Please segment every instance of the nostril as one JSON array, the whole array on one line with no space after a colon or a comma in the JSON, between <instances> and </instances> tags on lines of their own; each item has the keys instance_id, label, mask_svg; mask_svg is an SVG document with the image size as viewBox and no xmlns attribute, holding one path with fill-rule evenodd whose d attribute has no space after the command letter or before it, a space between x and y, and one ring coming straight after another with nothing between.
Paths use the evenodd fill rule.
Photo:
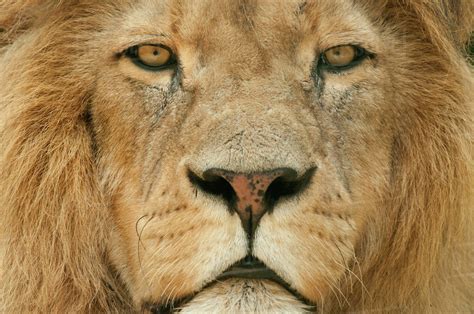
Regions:
<instances>
[{"instance_id":1,"label":"nostril","mask_svg":"<svg viewBox=\"0 0 474 314\"><path fill-rule=\"evenodd\" d=\"M188 172L188 176L193 185L200 190L206 193L222 197L226 202L230 211L239 215L243 227L250 239L252 239L260 220L265 213L271 211L278 200L283 197L293 197L299 194L308 186L316 168L311 168L302 175L298 177L298 173L294 169L286 168L279 168L260 172L238 173L224 169L212 168L203 172L202 176L197 175L191 171Z\"/></svg>"},{"instance_id":2,"label":"nostril","mask_svg":"<svg viewBox=\"0 0 474 314\"><path fill-rule=\"evenodd\" d=\"M316 170L316 167L312 167L305 172L302 176L298 177L296 171L289 169L284 174L273 181L269 186L265 196L267 203L271 209L275 203L282 197L292 197L296 196L304 191L309 184L313 175Z\"/></svg>"},{"instance_id":3,"label":"nostril","mask_svg":"<svg viewBox=\"0 0 474 314\"><path fill-rule=\"evenodd\" d=\"M272 179L267 188L263 190L262 200L268 208L272 208L275 203L282 197L290 197L295 196L302 192L308 185L317 167L311 167L303 175L299 176L295 170L288 168L281 168L271 171L276 174L274 179ZM233 185L233 178L239 174L215 168L211 168L203 172L201 176L197 175L193 171L189 170L188 175L190 182L198 189L206 193L222 197L228 204L235 205L239 198Z\"/></svg>"},{"instance_id":4,"label":"nostril","mask_svg":"<svg viewBox=\"0 0 474 314\"><path fill-rule=\"evenodd\" d=\"M188 177L190 181L195 187L204 192L209 194L218 196L223 198L226 202L230 204L236 202L236 196L234 191L232 187L226 179L219 175L213 172L213 168L204 172L201 177L197 175L193 172L189 170L188 173Z\"/></svg>"}]
</instances>

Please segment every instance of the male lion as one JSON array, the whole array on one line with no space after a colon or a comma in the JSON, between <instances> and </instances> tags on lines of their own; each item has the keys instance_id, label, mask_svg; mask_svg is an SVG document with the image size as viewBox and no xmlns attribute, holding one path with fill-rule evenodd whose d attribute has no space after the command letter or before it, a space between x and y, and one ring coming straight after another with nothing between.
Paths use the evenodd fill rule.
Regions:
<instances>
[{"instance_id":1,"label":"male lion","mask_svg":"<svg viewBox=\"0 0 474 314\"><path fill-rule=\"evenodd\" d=\"M473 78L464 50L473 26L473 1L466 0L106 0L25 0L0 3L0 189L2 249L0 313L150 312L155 313L292 312L315 311L321 313L362 311L423 313L474 310L472 190Z\"/></svg>"}]
</instances>

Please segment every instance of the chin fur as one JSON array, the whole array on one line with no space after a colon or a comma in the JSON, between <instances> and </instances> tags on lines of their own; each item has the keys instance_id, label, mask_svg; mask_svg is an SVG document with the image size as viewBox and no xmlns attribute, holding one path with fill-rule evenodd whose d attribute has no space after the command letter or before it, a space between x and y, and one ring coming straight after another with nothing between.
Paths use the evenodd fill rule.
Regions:
<instances>
[{"instance_id":1,"label":"chin fur","mask_svg":"<svg viewBox=\"0 0 474 314\"><path fill-rule=\"evenodd\" d=\"M182 313L310 313L310 308L277 284L269 281L255 280L231 279L223 282L219 282L206 289L201 292L182 308Z\"/></svg>"}]
</instances>

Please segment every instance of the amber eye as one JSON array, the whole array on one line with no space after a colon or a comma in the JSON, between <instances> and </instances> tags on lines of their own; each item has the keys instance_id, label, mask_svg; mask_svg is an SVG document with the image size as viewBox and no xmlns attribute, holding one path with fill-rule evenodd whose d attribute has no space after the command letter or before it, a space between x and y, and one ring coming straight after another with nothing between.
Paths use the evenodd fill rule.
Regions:
<instances>
[{"instance_id":1,"label":"amber eye","mask_svg":"<svg viewBox=\"0 0 474 314\"><path fill-rule=\"evenodd\" d=\"M324 64L332 68L337 69L350 67L354 65L359 61L365 56L365 50L359 47L351 45L341 45L329 49L324 52L321 57Z\"/></svg>"},{"instance_id":2,"label":"amber eye","mask_svg":"<svg viewBox=\"0 0 474 314\"><path fill-rule=\"evenodd\" d=\"M125 51L125 55L130 58L137 65L149 70L160 70L169 66L175 64L176 60L171 50L167 47L160 45L139 45L131 47Z\"/></svg>"},{"instance_id":3,"label":"amber eye","mask_svg":"<svg viewBox=\"0 0 474 314\"><path fill-rule=\"evenodd\" d=\"M348 45L344 46L340 46L328 49L324 52L324 56L325 60L329 65L336 66L345 66L351 63L355 59L356 55L356 48L353 46Z\"/></svg>"}]
</instances>

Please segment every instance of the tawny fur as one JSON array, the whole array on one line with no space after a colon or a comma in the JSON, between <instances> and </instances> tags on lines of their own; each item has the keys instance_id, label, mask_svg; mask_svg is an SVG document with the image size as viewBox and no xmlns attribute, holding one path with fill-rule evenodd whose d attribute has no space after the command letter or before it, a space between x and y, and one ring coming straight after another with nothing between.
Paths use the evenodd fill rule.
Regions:
<instances>
[{"instance_id":1,"label":"tawny fur","mask_svg":"<svg viewBox=\"0 0 474 314\"><path fill-rule=\"evenodd\" d=\"M115 267L111 267L106 244L113 235L109 229L111 219L107 205L110 200L100 184L85 115L89 99L93 96L95 83L85 59L73 56L94 56L83 43L104 26L111 11L128 6L127 2L91 1L0 1L0 170L1 237L0 245L0 312L10 313L35 312L129 312L135 310L131 295ZM474 80L462 50L474 25L474 10L471 1L364 0L358 3L377 25L404 38L406 53L417 57L410 60L391 60L393 66L401 65L404 78L394 88L403 100L408 119L400 122L398 136L394 144L394 173L381 207L387 210L369 223L360 238L356 252L363 275L363 285L341 282L339 287L347 301L340 303L336 294L325 297L325 312L354 311L413 312L468 312L474 310L473 189L473 118Z\"/></svg>"}]
</instances>

